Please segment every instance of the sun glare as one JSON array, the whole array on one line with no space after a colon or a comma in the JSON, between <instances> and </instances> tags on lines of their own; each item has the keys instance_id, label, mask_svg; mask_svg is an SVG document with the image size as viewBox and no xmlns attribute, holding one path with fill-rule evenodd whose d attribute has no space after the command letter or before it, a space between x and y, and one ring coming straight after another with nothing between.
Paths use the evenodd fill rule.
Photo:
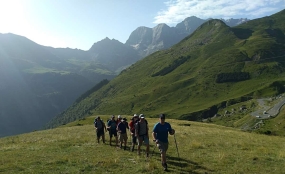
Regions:
<instances>
[{"instance_id":1,"label":"sun glare","mask_svg":"<svg viewBox=\"0 0 285 174\"><path fill-rule=\"evenodd\" d=\"M0 19L1 23L0 32L4 33L8 32L12 32L17 31L18 28L21 28L21 24L22 26L25 22L25 11L21 1L9 0L10 1L1 0L0 3Z\"/></svg>"}]
</instances>

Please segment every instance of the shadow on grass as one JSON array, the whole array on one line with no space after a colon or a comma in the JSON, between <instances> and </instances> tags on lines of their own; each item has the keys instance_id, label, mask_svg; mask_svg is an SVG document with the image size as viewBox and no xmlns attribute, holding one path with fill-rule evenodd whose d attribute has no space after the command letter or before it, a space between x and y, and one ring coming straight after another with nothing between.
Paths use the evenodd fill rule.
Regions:
<instances>
[{"instance_id":1,"label":"shadow on grass","mask_svg":"<svg viewBox=\"0 0 285 174\"><path fill-rule=\"evenodd\" d=\"M180 173L186 173L197 174L202 172L203 170L203 173L211 173L215 171L207 168L201 165L196 162L187 159L175 157L169 156L167 156L167 163L168 163L173 166L180 168ZM199 170L199 172L194 172L197 170Z\"/></svg>"},{"instance_id":2,"label":"shadow on grass","mask_svg":"<svg viewBox=\"0 0 285 174\"><path fill-rule=\"evenodd\" d=\"M167 158L168 168L169 172L182 173L187 173L196 174L203 173L207 174L210 173L214 173L214 170L208 169L208 168L201 165L196 162L186 159L179 157L181 158L171 156L167 156ZM159 156L160 158L160 153L156 152L154 152L151 156L151 158ZM160 163L160 159L159 157L159 161ZM198 171L200 172L197 172Z\"/></svg>"}]
</instances>

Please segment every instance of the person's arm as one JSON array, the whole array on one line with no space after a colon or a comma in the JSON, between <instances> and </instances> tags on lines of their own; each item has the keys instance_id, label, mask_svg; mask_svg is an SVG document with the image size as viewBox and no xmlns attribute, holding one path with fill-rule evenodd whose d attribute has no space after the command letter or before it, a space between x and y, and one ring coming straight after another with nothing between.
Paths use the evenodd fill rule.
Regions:
<instances>
[{"instance_id":1,"label":"person's arm","mask_svg":"<svg viewBox=\"0 0 285 174\"><path fill-rule=\"evenodd\" d=\"M156 131L157 133L157 125L155 125L153 129L152 136L153 137L153 141L156 143L158 143L157 135Z\"/></svg>"},{"instance_id":2,"label":"person's arm","mask_svg":"<svg viewBox=\"0 0 285 174\"><path fill-rule=\"evenodd\" d=\"M121 130L120 129L120 124L121 124L120 122L117 126L117 130L120 134Z\"/></svg>"},{"instance_id":3,"label":"person's arm","mask_svg":"<svg viewBox=\"0 0 285 174\"><path fill-rule=\"evenodd\" d=\"M173 129L172 128L170 124L169 123L170 130L169 128L169 133L170 135L174 135L175 134L175 130Z\"/></svg>"},{"instance_id":4,"label":"person's arm","mask_svg":"<svg viewBox=\"0 0 285 174\"><path fill-rule=\"evenodd\" d=\"M97 133L97 124L98 123L94 122L94 127Z\"/></svg>"},{"instance_id":5,"label":"person's arm","mask_svg":"<svg viewBox=\"0 0 285 174\"><path fill-rule=\"evenodd\" d=\"M135 126L135 136L138 137L138 125L136 125L140 123L136 123Z\"/></svg>"},{"instance_id":6,"label":"person's arm","mask_svg":"<svg viewBox=\"0 0 285 174\"><path fill-rule=\"evenodd\" d=\"M169 133L171 133L172 132L172 128L170 124L168 122L169 128Z\"/></svg>"},{"instance_id":7,"label":"person's arm","mask_svg":"<svg viewBox=\"0 0 285 174\"><path fill-rule=\"evenodd\" d=\"M132 126L132 122L130 122L128 126L129 126L129 130L131 135L133 135L133 133L131 129L133 125Z\"/></svg>"},{"instance_id":8,"label":"person's arm","mask_svg":"<svg viewBox=\"0 0 285 174\"><path fill-rule=\"evenodd\" d=\"M147 133L147 137L149 137L149 128L147 123L147 131L146 129Z\"/></svg>"},{"instance_id":9,"label":"person's arm","mask_svg":"<svg viewBox=\"0 0 285 174\"><path fill-rule=\"evenodd\" d=\"M107 128L111 129L110 128L110 121L108 121L107 124Z\"/></svg>"},{"instance_id":10,"label":"person's arm","mask_svg":"<svg viewBox=\"0 0 285 174\"><path fill-rule=\"evenodd\" d=\"M103 125L105 129L106 132L107 130L106 125L103 121Z\"/></svg>"},{"instance_id":11,"label":"person's arm","mask_svg":"<svg viewBox=\"0 0 285 174\"><path fill-rule=\"evenodd\" d=\"M153 140L156 140L156 134L157 133L153 132L152 133Z\"/></svg>"}]
</instances>

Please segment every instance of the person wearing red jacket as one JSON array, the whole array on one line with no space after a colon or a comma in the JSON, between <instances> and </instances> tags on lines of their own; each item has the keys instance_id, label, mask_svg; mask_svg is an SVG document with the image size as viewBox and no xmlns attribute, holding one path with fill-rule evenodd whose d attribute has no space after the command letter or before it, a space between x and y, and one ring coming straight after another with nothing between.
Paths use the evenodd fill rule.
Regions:
<instances>
[{"instance_id":1,"label":"person wearing red jacket","mask_svg":"<svg viewBox=\"0 0 285 174\"><path fill-rule=\"evenodd\" d=\"M129 129L132 139L132 146L131 151L134 151L135 144L137 143L137 137L135 135L135 125L138 120L138 116L139 115L135 114L134 115L129 123Z\"/></svg>"}]
</instances>

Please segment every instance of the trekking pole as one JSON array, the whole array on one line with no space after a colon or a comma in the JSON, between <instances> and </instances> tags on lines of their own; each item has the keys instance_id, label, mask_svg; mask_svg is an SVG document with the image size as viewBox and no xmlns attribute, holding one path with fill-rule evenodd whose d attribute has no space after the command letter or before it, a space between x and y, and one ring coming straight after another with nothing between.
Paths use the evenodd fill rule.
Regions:
<instances>
[{"instance_id":1,"label":"trekking pole","mask_svg":"<svg viewBox=\"0 0 285 174\"><path fill-rule=\"evenodd\" d=\"M179 164L182 172L182 166L181 165L180 158L178 150L178 148L175 135L174 133L174 138L177 152L178 156Z\"/></svg>"}]
</instances>

